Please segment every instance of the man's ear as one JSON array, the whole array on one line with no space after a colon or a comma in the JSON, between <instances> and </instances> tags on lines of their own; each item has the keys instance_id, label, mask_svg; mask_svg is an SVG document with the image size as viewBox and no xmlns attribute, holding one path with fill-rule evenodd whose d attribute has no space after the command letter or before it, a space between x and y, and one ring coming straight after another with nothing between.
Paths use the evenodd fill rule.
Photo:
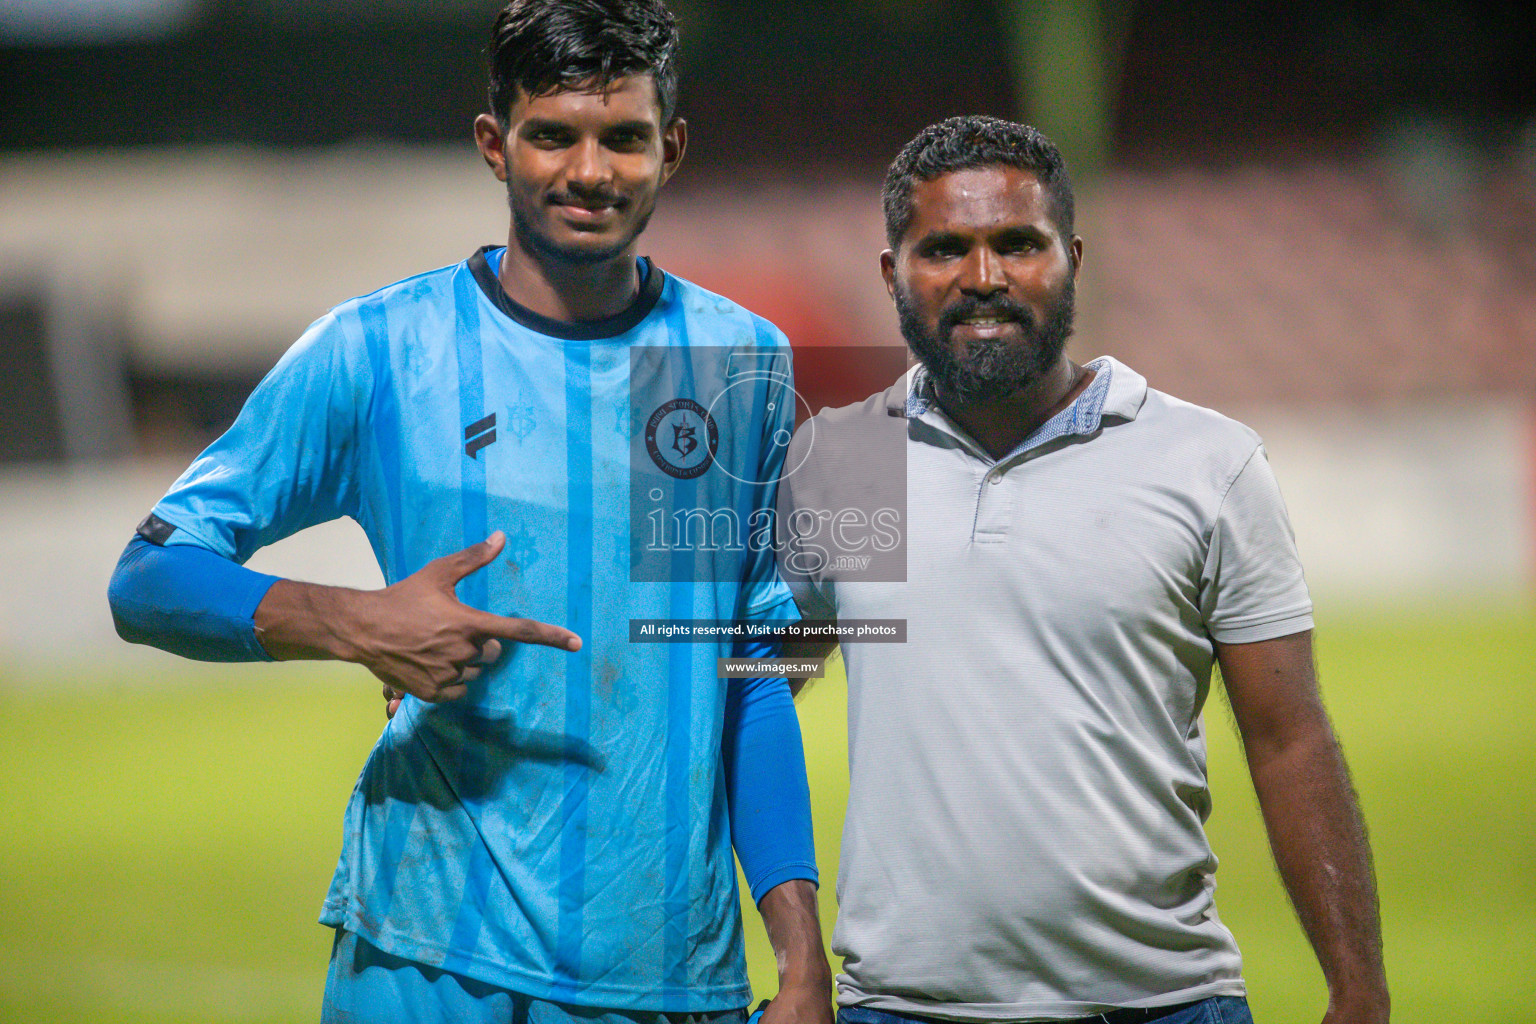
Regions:
<instances>
[{"instance_id":1,"label":"man's ear","mask_svg":"<svg viewBox=\"0 0 1536 1024\"><path fill-rule=\"evenodd\" d=\"M686 120L675 117L662 134L662 162L663 166L661 181L663 185L677 169L681 162L687 147L688 133Z\"/></svg>"},{"instance_id":2,"label":"man's ear","mask_svg":"<svg viewBox=\"0 0 1536 1024\"><path fill-rule=\"evenodd\" d=\"M893 250L887 249L880 254L880 264L882 276L885 282L888 294L894 299L895 293L895 271L896 255Z\"/></svg>"},{"instance_id":3,"label":"man's ear","mask_svg":"<svg viewBox=\"0 0 1536 1024\"><path fill-rule=\"evenodd\" d=\"M507 181L506 150L506 133L493 115L485 112L475 118L473 129L476 144L485 162L499 181Z\"/></svg>"},{"instance_id":4,"label":"man's ear","mask_svg":"<svg viewBox=\"0 0 1536 1024\"><path fill-rule=\"evenodd\" d=\"M1081 266L1083 251L1083 239L1075 234L1072 238L1069 249L1069 253L1071 257L1072 273L1075 280Z\"/></svg>"}]
</instances>

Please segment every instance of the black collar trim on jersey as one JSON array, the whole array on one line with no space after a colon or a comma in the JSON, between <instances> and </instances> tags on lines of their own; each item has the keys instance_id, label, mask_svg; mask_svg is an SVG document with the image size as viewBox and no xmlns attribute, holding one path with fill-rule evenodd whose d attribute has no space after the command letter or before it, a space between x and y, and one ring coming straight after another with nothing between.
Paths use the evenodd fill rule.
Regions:
<instances>
[{"instance_id":1,"label":"black collar trim on jersey","mask_svg":"<svg viewBox=\"0 0 1536 1024\"><path fill-rule=\"evenodd\" d=\"M514 301L505 293L485 254L498 246L486 245L477 250L468 260L468 266L484 294L501 311L516 322L533 331L564 340L587 341L617 337L630 331L648 316L658 301L665 283L665 274L646 257L640 257L643 280L638 294L626 309L609 317L590 321L567 322L544 316Z\"/></svg>"}]
</instances>

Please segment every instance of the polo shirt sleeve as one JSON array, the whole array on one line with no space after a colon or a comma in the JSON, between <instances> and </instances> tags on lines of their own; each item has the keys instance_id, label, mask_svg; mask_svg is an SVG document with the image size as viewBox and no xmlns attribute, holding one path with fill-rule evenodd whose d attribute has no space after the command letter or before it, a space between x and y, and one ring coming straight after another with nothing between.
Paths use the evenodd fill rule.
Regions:
<instances>
[{"instance_id":1,"label":"polo shirt sleeve","mask_svg":"<svg viewBox=\"0 0 1536 1024\"><path fill-rule=\"evenodd\" d=\"M309 526L357 513L359 424L371 398L371 370L360 339L354 338L333 313L310 326L252 392L233 425L195 460L154 508L154 516L172 529L158 540L166 545L193 544L243 564L256 550Z\"/></svg>"},{"instance_id":2,"label":"polo shirt sleeve","mask_svg":"<svg viewBox=\"0 0 1536 1024\"><path fill-rule=\"evenodd\" d=\"M1221 643L1250 643L1298 633L1313 628L1312 607L1286 508L1261 444L1255 448L1227 490L1218 509L1202 574L1200 605L1203 619L1212 638Z\"/></svg>"}]
</instances>

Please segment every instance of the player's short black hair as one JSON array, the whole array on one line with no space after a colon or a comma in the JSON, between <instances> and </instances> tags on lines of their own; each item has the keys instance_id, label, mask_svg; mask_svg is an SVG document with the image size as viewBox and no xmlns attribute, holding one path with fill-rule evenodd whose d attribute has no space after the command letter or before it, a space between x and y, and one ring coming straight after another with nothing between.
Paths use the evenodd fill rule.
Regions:
<instances>
[{"instance_id":1,"label":"player's short black hair","mask_svg":"<svg viewBox=\"0 0 1536 1024\"><path fill-rule=\"evenodd\" d=\"M606 89L618 78L649 73L656 84L663 127L672 121L677 102L676 56L678 35L675 18L661 0L511 0L496 16L489 45L490 84L488 89L491 112L505 126L519 87L532 97L571 87Z\"/></svg>"},{"instance_id":2,"label":"player's short black hair","mask_svg":"<svg viewBox=\"0 0 1536 1024\"><path fill-rule=\"evenodd\" d=\"M1034 127L987 116L975 115L950 118L922 129L900 152L887 171L882 197L888 246L897 248L912 220L912 193L915 182L931 180L948 173L989 165L1009 166L1035 174L1047 197L1050 216L1065 244L1071 242L1074 220L1074 196L1063 157L1055 144Z\"/></svg>"}]
</instances>

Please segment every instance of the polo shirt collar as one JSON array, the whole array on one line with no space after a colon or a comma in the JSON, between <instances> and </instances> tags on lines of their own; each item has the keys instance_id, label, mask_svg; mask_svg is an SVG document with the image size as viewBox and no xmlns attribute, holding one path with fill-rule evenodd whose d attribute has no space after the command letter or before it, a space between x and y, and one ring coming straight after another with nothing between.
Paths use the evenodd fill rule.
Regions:
<instances>
[{"instance_id":1,"label":"polo shirt collar","mask_svg":"<svg viewBox=\"0 0 1536 1024\"><path fill-rule=\"evenodd\" d=\"M1088 364L1096 369L1102 365L1110 383L1102 406L1102 416L1109 416L1128 421L1136 419L1147 397L1148 385L1146 378L1112 357L1102 356Z\"/></svg>"},{"instance_id":2,"label":"polo shirt collar","mask_svg":"<svg viewBox=\"0 0 1536 1024\"><path fill-rule=\"evenodd\" d=\"M1127 421L1135 419L1146 398L1148 387L1145 378L1113 357L1101 356L1086 365L1095 371L1095 379L1071 404L1033 432L1010 456L1063 436L1091 434L1100 429L1104 417ZM931 376L922 364L917 363L885 393L888 414L914 420L927 417L930 423L939 420L949 432L949 422L936 404Z\"/></svg>"}]
</instances>

